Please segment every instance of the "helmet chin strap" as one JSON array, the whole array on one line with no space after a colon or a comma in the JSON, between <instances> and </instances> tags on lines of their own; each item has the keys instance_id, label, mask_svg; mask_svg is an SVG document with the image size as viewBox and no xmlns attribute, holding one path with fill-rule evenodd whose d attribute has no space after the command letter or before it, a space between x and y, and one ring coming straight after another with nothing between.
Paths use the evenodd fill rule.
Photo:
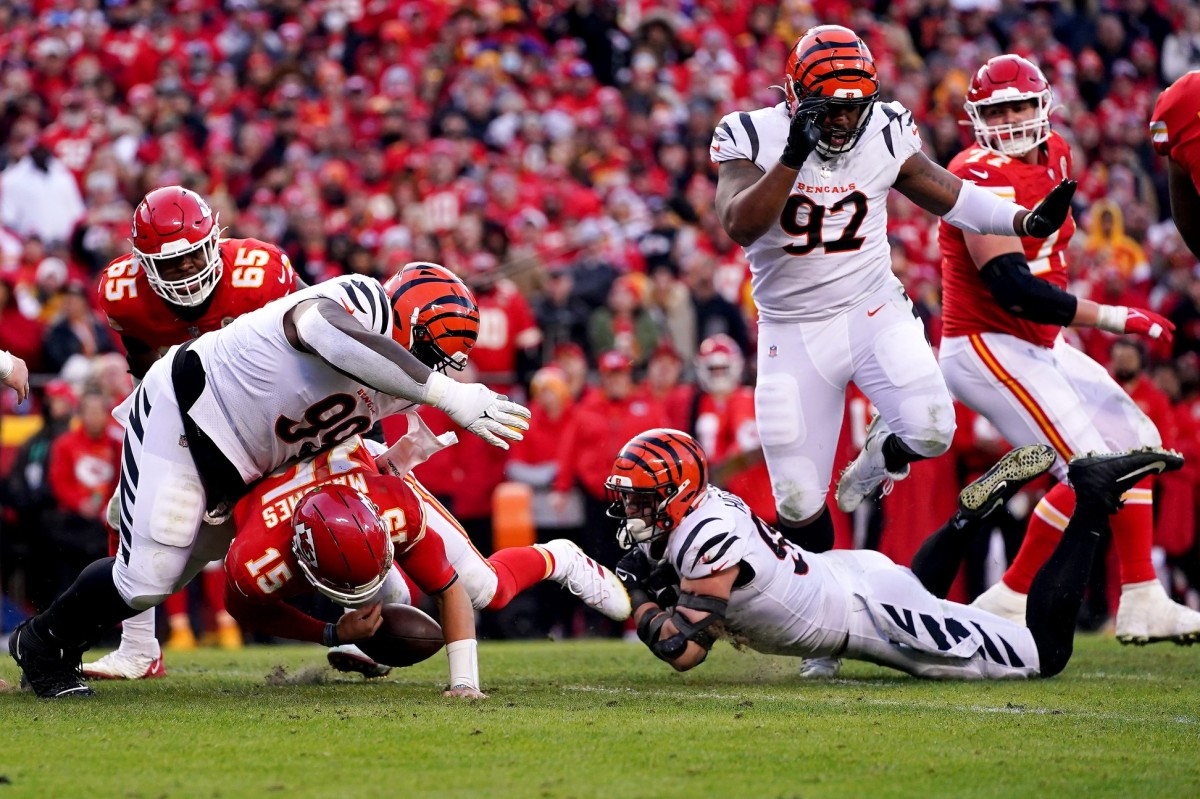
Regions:
<instances>
[{"instance_id":1,"label":"helmet chin strap","mask_svg":"<svg viewBox=\"0 0 1200 799\"><path fill-rule=\"evenodd\" d=\"M637 544L651 540L654 536L655 528L649 525L643 519L630 519L626 518L619 527L617 535L619 545L624 549L629 549Z\"/></svg>"}]
</instances>

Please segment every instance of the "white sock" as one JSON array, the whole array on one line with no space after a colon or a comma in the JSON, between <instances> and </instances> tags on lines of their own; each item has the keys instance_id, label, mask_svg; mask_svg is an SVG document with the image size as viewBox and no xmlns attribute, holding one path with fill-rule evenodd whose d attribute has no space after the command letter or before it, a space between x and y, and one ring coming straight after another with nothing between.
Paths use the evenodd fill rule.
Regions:
<instances>
[{"instance_id":1,"label":"white sock","mask_svg":"<svg viewBox=\"0 0 1200 799\"><path fill-rule=\"evenodd\" d=\"M128 654L156 657L160 654L160 647L156 637L155 616L155 609L151 608L127 619L122 624L122 633L120 645L120 650Z\"/></svg>"}]
</instances>

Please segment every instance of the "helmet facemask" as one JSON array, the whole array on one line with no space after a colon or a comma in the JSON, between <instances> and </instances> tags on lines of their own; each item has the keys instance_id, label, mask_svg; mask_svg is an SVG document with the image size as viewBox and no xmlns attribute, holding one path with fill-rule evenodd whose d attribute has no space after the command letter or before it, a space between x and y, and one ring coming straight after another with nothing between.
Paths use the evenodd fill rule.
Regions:
<instances>
[{"instance_id":1,"label":"helmet facemask","mask_svg":"<svg viewBox=\"0 0 1200 799\"><path fill-rule=\"evenodd\" d=\"M822 132L815 148L820 155L830 157L848 152L852 149L864 132L871 116L878 92L868 97L831 100L825 111L817 123ZM835 127L828 124L829 110L837 106L861 109L857 123L853 128Z\"/></svg>"},{"instance_id":2,"label":"helmet facemask","mask_svg":"<svg viewBox=\"0 0 1200 799\"><path fill-rule=\"evenodd\" d=\"M667 482L651 488L632 487L628 478L621 475L611 475L605 483L606 499L611 503L606 515L620 521L617 536L618 544L625 550L638 544L657 541L666 537L675 525L668 508L672 499L687 488L691 481L686 481L681 487Z\"/></svg>"},{"instance_id":3,"label":"helmet facemask","mask_svg":"<svg viewBox=\"0 0 1200 799\"><path fill-rule=\"evenodd\" d=\"M427 326L417 323L420 309L414 308L410 322L411 334L411 339L407 348L413 356L432 369L439 372L444 373L449 369L456 371L462 371L466 366L469 354L462 352L449 354L439 345Z\"/></svg>"},{"instance_id":4,"label":"helmet facemask","mask_svg":"<svg viewBox=\"0 0 1200 799\"><path fill-rule=\"evenodd\" d=\"M1049 139L1050 131L1050 113L1053 101L1052 92L1047 89L1036 93L1024 93L1011 90L996 91L985 101L965 101L964 106L974 130L977 143L985 149L1005 156L1020 157ZM984 120L982 111L985 107L1022 101L1031 100L1036 102L1036 111L1032 118L1023 122L991 125Z\"/></svg>"},{"instance_id":5,"label":"helmet facemask","mask_svg":"<svg viewBox=\"0 0 1200 799\"><path fill-rule=\"evenodd\" d=\"M151 289L166 302L182 307L192 307L202 304L211 294L220 280L223 268L219 249L220 219L214 216L212 231L201 241L194 243L182 238L164 243L158 253L147 253L133 247L133 254L145 272ZM180 279L168 280L162 277L162 268L171 262L197 250L202 253L204 266L196 273Z\"/></svg>"}]
</instances>

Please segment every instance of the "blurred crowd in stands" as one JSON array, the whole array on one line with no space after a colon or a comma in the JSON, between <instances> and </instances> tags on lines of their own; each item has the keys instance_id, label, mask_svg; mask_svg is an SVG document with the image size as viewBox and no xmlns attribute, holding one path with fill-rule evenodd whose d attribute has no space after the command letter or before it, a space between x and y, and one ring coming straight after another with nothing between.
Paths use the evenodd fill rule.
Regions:
<instances>
[{"instance_id":1,"label":"blurred crowd in stands","mask_svg":"<svg viewBox=\"0 0 1200 799\"><path fill-rule=\"evenodd\" d=\"M774 516L752 424L755 322L744 255L724 234L713 210L716 174L708 153L713 125L724 113L778 104L787 49L812 24L841 23L857 31L874 53L884 96L914 111L930 156L943 165L972 139L961 104L972 72L992 55L1011 51L1040 63L1055 90L1054 125L1076 151L1078 233L1071 242L1072 292L1101 302L1154 307L1179 325L1173 350L1143 349L1090 330L1077 344L1112 369L1191 463L1160 485L1159 541L1177 597L1200 585L1195 536L1200 432L1200 269L1168 217L1164 163L1151 151L1146 124L1159 89L1200 64L1200 8L1187 0L1094 0L1074 3L1013 0L782 0L423 0L11 0L0 5L0 346L25 359L36 376L34 398L17 407L12 391L0 395L0 474L5 475L0 563L6 593L39 608L104 547L103 506L117 477L118 442L106 413L130 388L118 339L95 308L98 274L112 258L128 252L132 209L148 189L178 182L206 196L231 234L280 244L308 284L351 271L385 278L409 260L437 261L458 272L480 296L482 336L471 358L478 377L534 404L530 438L508 455L467 436L419 473L450 505L484 551L492 546L493 488L506 479L532 484L538 533L548 539L566 531L608 563L615 544L604 521L602 481L618 448L633 433L664 422L698 433L722 482L739 485L762 515ZM922 465L874 512L839 519L839 545L877 546L902 563L953 504L958 488L1005 447L990 426L963 409L953 453ZM937 345L939 335L939 258L933 219L893 193L890 231L894 263ZM851 396L838 468L852 458L869 416L862 400ZM982 541L963 592L981 591L989 542ZM700 343L719 334L707 363ZM1102 581L1092 607L1104 616Z\"/></svg>"}]
</instances>

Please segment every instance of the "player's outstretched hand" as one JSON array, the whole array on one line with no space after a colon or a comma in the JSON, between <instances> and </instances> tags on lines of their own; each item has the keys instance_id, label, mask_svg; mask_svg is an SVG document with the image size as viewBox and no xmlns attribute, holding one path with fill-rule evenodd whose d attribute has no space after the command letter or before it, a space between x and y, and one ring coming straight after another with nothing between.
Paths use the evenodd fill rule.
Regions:
<instances>
[{"instance_id":1,"label":"player's outstretched hand","mask_svg":"<svg viewBox=\"0 0 1200 799\"><path fill-rule=\"evenodd\" d=\"M1042 239L1049 237L1064 224L1071 210L1071 202L1077 186L1077 181L1064 179L1049 192L1025 217L1023 224L1025 234L1032 237Z\"/></svg>"},{"instance_id":2,"label":"player's outstretched hand","mask_svg":"<svg viewBox=\"0 0 1200 799\"><path fill-rule=\"evenodd\" d=\"M376 602L363 607L352 610L342 615L336 624L337 635L339 643L351 643L371 638L382 624L382 603Z\"/></svg>"},{"instance_id":3,"label":"player's outstretched hand","mask_svg":"<svg viewBox=\"0 0 1200 799\"><path fill-rule=\"evenodd\" d=\"M458 424L492 445L504 449L509 449L508 441L522 441L524 431L529 429L530 412L526 407L508 400L506 396L495 393L482 384L477 383L461 384L436 373L430 377L431 393L431 404L446 413Z\"/></svg>"},{"instance_id":4,"label":"player's outstretched hand","mask_svg":"<svg viewBox=\"0 0 1200 799\"><path fill-rule=\"evenodd\" d=\"M1124 332L1145 335L1153 339L1159 339L1168 344L1172 344L1175 325L1171 321L1156 312L1146 309L1129 307L1126 319Z\"/></svg>"},{"instance_id":5,"label":"player's outstretched hand","mask_svg":"<svg viewBox=\"0 0 1200 799\"><path fill-rule=\"evenodd\" d=\"M457 687L445 689L442 696L472 699L487 699L488 695L475 688L467 686L457 686Z\"/></svg>"},{"instance_id":6,"label":"player's outstretched hand","mask_svg":"<svg viewBox=\"0 0 1200 799\"><path fill-rule=\"evenodd\" d=\"M787 168L799 170L807 158L815 148L820 138L819 121L831 98L818 94L809 94L798 106L791 119L787 142L779 160Z\"/></svg>"}]
</instances>

